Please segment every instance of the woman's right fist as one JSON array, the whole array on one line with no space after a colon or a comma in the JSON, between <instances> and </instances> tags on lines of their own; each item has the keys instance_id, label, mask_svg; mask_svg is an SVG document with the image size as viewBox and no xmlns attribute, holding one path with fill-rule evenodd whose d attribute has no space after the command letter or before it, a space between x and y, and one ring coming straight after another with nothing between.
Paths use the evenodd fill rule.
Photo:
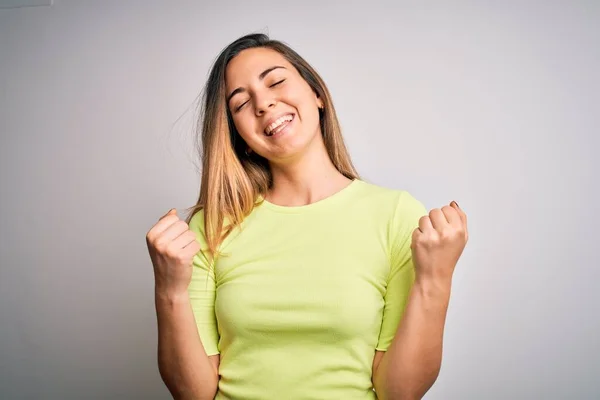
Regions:
<instances>
[{"instance_id":1,"label":"woman's right fist","mask_svg":"<svg viewBox=\"0 0 600 400\"><path fill-rule=\"evenodd\" d=\"M191 280L192 272L192 259L201 248L197 240L196 234L190 230L188 224L184 221L179 219L175 209L171 209L167 214L160 218L158 222L149 230L146 236L147 245L154 270L155 282L155 290L162 294L177 296L186 293Z\"/></svg>"}]
</instances>

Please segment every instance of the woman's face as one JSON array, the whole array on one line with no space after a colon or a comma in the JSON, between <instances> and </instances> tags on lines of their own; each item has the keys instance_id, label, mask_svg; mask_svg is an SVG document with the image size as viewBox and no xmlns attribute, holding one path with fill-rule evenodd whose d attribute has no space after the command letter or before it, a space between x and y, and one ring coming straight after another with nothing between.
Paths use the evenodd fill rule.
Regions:
<instances>
[{"instance_id":1,"label":"woman's face","mask_svg":"<svg viewBox=\"0 0 600 400\"><path fill-rule=\"evenodd\" d=\"M321 138L318 108L324 106L321 100L293 66L278 52L268 48L254 48L242 51L229 62L226 71L226 88L227 104L238 132L253 151L272 162L283 162L297 156L307 149L315 138Z\"/></svg>"}]
</instances>

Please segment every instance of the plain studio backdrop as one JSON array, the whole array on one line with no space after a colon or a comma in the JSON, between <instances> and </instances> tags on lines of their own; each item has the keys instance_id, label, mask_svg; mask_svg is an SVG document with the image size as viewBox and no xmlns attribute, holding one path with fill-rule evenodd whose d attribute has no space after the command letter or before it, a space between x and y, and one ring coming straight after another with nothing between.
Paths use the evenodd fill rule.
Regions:
<instances>
[{"instance_id":1,"label":"plain studio backdrop","mask_svg":"<svg viewBox=\"0 0 600 400\"><path fill-rule=\"evenodd\" d=\"M182 209L195 204L200 184L193 140L197 99L217 52L237 37L252 32L264 32L291 45L322 74L331 91L354 162L365 181L409 191L431 210L456 199L469 216L471 238L456 269L446 327L442 372L425 399L600 399L600 291L598 162L600 99L600 3L593 1L426 2L228 1L56 1L50 6L0 8L0 251L0 399L166 399L170 397L158 374L156 355L157 336L152 271L144 234L171 207ZM0 5L15 6L20 1L4 1Z\"/></svg>"}]
</instances>

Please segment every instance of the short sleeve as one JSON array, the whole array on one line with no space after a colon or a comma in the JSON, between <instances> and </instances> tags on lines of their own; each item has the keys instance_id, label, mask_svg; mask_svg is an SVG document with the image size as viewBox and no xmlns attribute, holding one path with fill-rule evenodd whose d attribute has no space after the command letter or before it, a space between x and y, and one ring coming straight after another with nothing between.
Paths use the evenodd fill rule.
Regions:
<instances>
[{"instance_id":1,"label":"short sleeve","mask_svg":"<svg viewBox=\"0 0 600 400\"><path fill-rule=\"evenodd\" d=\"M203 210L196 213L189 222L189 229L196 233L197 239L203 248L193 257L192 274L191 282L188 288L188 292L193 312L201 341L208 356L214 355L220 353L218 346L219 336L215 311L216 285L216 279L214 269L203 251L207 248L204 232L204 221Z\"/></svg>"},{"instance_id":2,"label":"short sleeve","mask_svg":"<svg viewBox=\"0 0 600 400\"><path fill-rule=\"evenodd\" d=\"M386 351L393 339L403 315L411 288L415 278L414 268L411 249L412 233L418 226L419 219L428 213L423 204L406 191L400 191L395 211L389 226L388 241L390 269L384 301L384 306L381 329L376 349L380 351Z\"/></svg>"}]
</instances>

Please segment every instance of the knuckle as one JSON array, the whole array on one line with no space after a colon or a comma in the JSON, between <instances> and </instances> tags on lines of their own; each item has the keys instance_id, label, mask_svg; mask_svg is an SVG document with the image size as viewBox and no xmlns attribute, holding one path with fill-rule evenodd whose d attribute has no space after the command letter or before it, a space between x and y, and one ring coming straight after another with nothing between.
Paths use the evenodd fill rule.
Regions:
<instances>
[{"instance_id":1,"label":"knuckle","mask_svg":"<svg viewBox=\"0 0 600 400\"><path fill-rule=\"evenodd\" d=\"M411 239L411 246L415 245L420 239L420 232L418 228L413 231Z\"/></svg>"},{"instance_id":2,"label":"knuckle","mask_svg":"<svg viewBox=\"0 0 600 400\"><path fill-rule=\"evenodd\" d=\"M446 228L442 230L439 235L440 239L445 240L447 240L453 238L455 235L455 231L451 228Z\"/></svg>"},{"instance_id":3,"label":"knuckle","mask_svg":"<svg viewBox=\"0 0 600 400\"><path fill-rule=\"evenodd\" d=\"M155 248L158 250L162 252L164 250L166 243L166 241L161 237L159 237L155 239L153 243Z\"/></svg>"},{"instance_id":4,"label":"knuckle","mask_svg":"<svg viewBox=\"0 0 600 400\"><path fill-rule=\"evenodd\" d=\"M196 240L191 246L194 252L195 255L198 251L200 251L201 247L199 243Z\"/></svg>"},{"instance_id":5,"label":"knuckle","mask_svg":"<svg viewBox=\"0 0 600 400\"><path fill-rule=\"evenodd\" d=\"M440 235L434 230L427 236L426 243L427 245L432 247L437 245L440 243L441 239Z\"/></svg>"},{"instance_id":6,"label":"knuckle","mask_svg":"<svg viewBox=\"0 0 600 400\"><path fill-rule=\"evenodd\" d=\"M186 252L179 252L176 256L175 258L179 264L186 264L190 262L191 261L191 257L186 254L184 253Z\"/></svg>"},{"instance_id":7,"label":"knuckle","mask_svg":"<svg viewBox=\"0 0 600 400\"><path fill-rule=\"evenodd\" d=\"M414 243L417 246L427 246L430 240L430 236L429 236L426 234L421 234L416 237Z\"/></svg>"},{"instance_id":8,"label":"knuckle","mask_svg":"<svg viewBox=\"0 0 600 400\"><path fill-rule=\"evenodd\" d=\"M165 246L163 249L163 252L168 258L175 259L177 255L172 246L166 245Z\"/></svg>"}]
</instances>

